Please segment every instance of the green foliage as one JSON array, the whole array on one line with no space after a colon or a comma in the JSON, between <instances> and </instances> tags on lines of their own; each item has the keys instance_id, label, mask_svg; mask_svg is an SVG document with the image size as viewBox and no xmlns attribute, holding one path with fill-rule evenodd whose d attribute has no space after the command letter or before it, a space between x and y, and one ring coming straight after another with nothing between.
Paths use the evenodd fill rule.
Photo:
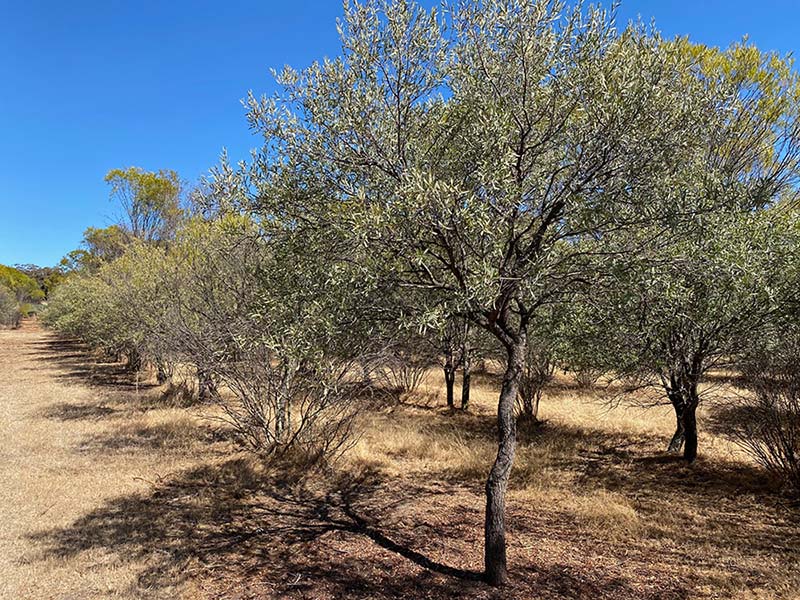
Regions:
<instances>
[{"instance_id":1,"label":"green foliage","mask_svg":"<svg viewBox=\"0 0 800 600\"><path fill-rule=\"evenodd\" d=\"M37 302L44 299L44 292L40 287L37 281L16 268L0 265L0 286L4 286L8 290L15 296L18 302Z\"/></svg>"},{"instance_id":2,"label":"green foliage","mask_svg":"<svg viewBox=\"0 0 800 600\"><path fill-rule=\"evenodd\" d=\"M13 294L3 286L0 286L0 327L14 328L18 326L21 315L19 310L19 306Z\"/></svg>"},{"instance_id":3,"label":"green foliage","mask_svg":"<svg viewBox=\"0 0 800 600\"><path fill-rule=\"evenodd\" d=\"M180 182L174 171L113 170L105 178L126 216L118 226L87 230L83 247L65 259L75 272L56 288L45 318L53 327L96 346L156 363L179 362L194 364L199 374L225 383L232 394L219 400L239 434L261 452L301 443L312 453L347 436L361 383L356 376L386 346L403 347L403 356L414 356L408 338L426 339L445 354L445 369L454 370L462 323L477 325L500 347L506 367L498 409L499 451L487 484L487 577L494 583L504 582L503 498L515 451L514 404L519 396L531 415L557 360L585 373L600 368L664 390L681 418L697 407L699 377L738 355L775 316L790 313L798 278L800 227L791 206L797 189L800 140L797 79L789 61L742 43L726 51L670 40L637 23L619 31L610 12L545 0L479 0L428 11L409 1L370 0L345 5L341 56L298 71L288 68L278 76L280 91L274 98L247 98L249 122L265 141L250 163L232 167L225 158L193 196L197 215L189 220L180 207Z\"/></svg>"},{"instance_id":4,"label":"green foliage","mask_svg":"<svg viewBox=\"0 0 800 600\"><path fill-rule=\"evenodd\" d=\"M686 363L707 370L729 360L754 340L753 336L793 298L800 255L800 223L794 215L781 209L754 213L706 215L696 230L672 239L656 241L647 254L617 262L615 276L607 289L583 306L583 319L603 325L593 329L575 328L587 341L593 332L603 343L593 343L599 354L607 357L609 366L622 371L644 368L655 376L669 378L669 371ZM654 231L641 231L641 236L653 236Z\"/></svg>"},{"instance_id":5,"label":"green foliage","mask_svg":"<svg viewBox=\"0 0 800 600\"><path fill-rule=\"evenodd\" d=\"M147 242L167 240L174 234L175 228L183 216L180 204L181 183L177 173L171 170L160 170L156 172L149 172L137 167L131 167L127 169L113 169L106 174L105 181L111 186L111 196L124 210L124 219L120 226L132 237Z\"/></svg>"},{"instance_id":6,"label":"green foliage","mask_svg":"<svg viewBox=\"0 0 800 600\"><path fill-rule=\"evenodd\" d=\"M15 265L15 268L35 280L37 284L44 294L45 300L52 293L65 276L65 272L63 267L42 267L32 264Z\"/></svg>"}]
</instances>

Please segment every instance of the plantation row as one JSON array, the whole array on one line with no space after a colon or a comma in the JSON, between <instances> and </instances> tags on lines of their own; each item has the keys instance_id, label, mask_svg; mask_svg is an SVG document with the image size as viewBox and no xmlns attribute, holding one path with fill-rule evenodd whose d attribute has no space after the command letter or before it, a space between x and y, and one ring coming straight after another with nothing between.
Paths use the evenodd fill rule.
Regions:
<instances>
[{"instance_id":1,"label":"plantation row","mask_svg":"<svg viewBox=\"0 0 800 600\"><path fill-rule=\"evenodd\" d=\"M173 171L113 170L106 179L126 218L108 229L87 229L84 247L68 256L69 275L51 295L44 319L51 327L111 354L124 355L132 370L152 369L161 384L191 371L198 398L220 403L239 437L264 456L292 449L318 461L345 450L357 427L356 416L384 399L386 391L412 391L424 371L437 364L442 368L449 406L469 410L469 375L479 361L502 365L502 385L497 407L498 457L486 470L485 575L490 584L506 584L505 495L515 454L517 418L536 420L539 401L556 368L573 370L585 386L599 381L646 404L671 403L677 430L665 432L665 445L693 462L698 454L697 411L709 371L736 371L747 390L736 399L741 417L729 433L767 467L800 486L800 310L798 306L800 223L796 201L800 161L800 86L791 61L743 43L723 51L663 37L639 23L620 30L609 12L534 0L488 0L460 3L443 12L387 0L347 6L341 26L342 56L278 74L279 94L246 100L248 123L264 140L249 161L233 166L224 158L208 179L186 194ZM457 373L462 377L462 399L453 397Z\"/></svg>"}]
</instances>

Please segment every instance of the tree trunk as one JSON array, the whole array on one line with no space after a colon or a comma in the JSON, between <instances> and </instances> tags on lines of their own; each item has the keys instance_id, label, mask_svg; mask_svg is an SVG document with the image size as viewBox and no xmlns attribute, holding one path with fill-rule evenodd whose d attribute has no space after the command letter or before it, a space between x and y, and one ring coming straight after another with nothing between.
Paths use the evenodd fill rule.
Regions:
<instances>
[{"instance_id":1,"label":"tree trunk","mask_svg":"<svg viewBox=\"0 0 800 600\"><path fill-rule=\"evenodd\" d=\"M499 586L505 585L508 581L505 532L505 497L516 448L516 423L514 417L514 406L518 393L526 342L524 336L508 349L508 362L502 385L498 406L498 451L496 459L490 471L486 484L485 549L484 559L486 580L490 585Z\"/></svg>"},{"instance_id":2,"label":"tree trunk","mask_svg":"<svg viewBox=\"0 0 800 600\"><path fill-rule=\"evenodd\" d=\"M277 396L275 426L275 439L280 444L285 442L291 437L291 390L294 376L301 367L290 360L284 368L283 376Z\"/></svg>"},{"instance_id":3,"label":"tree trunk","mask_svg":"<svg viewBox=\"0 0 800 600\"><path fill-rule=\"evenodd\" d=\"M522 394L522 415L523 419L535 423L538 421L538 408L539 408L541 393L535 392L532 394Z\"/></svg>"},{"instance_id":4,"label":"tree trunk","mask_svg":"<svg viewBox=\"0 0 800 600\"><path fill-rule=\"evenodd\" d=\"M447 403L447 407L451 409L454 408L454 393L455 373L451 366L444 368L444 375L446 386Z\"/></svg>"},{"instance_id":5,"label":"tree trunk","mask_svg":"<svg viewBox=\"0 0 800 600\"><path fill-rule=\"evenodd\" d=\"M683 446L685 438L685 433L684 429L683 416L685 404L680 397L671 395L670 399L676 414L676 430L672 438L668 447L668 452L679 453Z\"/></svg>"},{"instance_id":6,"label":"tree trunk","mask_svg":"<svg viewBox=\"0 0 800 600\"><path fill-rule=\"evenodd\" d=\"M130 372L135 373L139 372L142 367L142 358L140 354L137 349L133 348L128 351L127 356L127 367Z\"/></svg>"},{"instance_id":7,"label":"tree trunk","mask_svg":"<svg viewBox=\"0 0 800 600\"><path fill-rule=\"evenodd\" d=\"M454 394L455 372L454 358L452 350L448 350L443 368L446 387L447 407L450 409L454 408Z\"/></svg>"},{"instance_id":8,"label":"tree trunk","mask_svg":"<svg viewBox=\"0 0 800 600\"><path fill-rule=\"evenodd\" d=\"M288 397L281 389L278 393L276 405L275 426L275 439L279 444L283 442L287 436L287 427Z\"/></svg>"},{"instance_id":9,"label":"tree trunk","mask_svg":"<svg viewBox=\"0 0 800 600\"><path fill-rule=\"evenodd\" d=\"M685 408L683 412L683 425L685 441L684 452L683 456L686 461L690 463L694 462L697 457L698 442L697 431L696 412L697 402L693 399Z\"/></svg>"},{"instance_id":10,"label":"tree trunk","mask_svg":"<svg viewBox=\"0 0 800 600\"><path fill-rule=\"evenodd\" d=\"M461 409L465 411L469 409L471 380L471 363L468 353L465 353L463 362L462 381Z\"/></svg>"}]
</instances>

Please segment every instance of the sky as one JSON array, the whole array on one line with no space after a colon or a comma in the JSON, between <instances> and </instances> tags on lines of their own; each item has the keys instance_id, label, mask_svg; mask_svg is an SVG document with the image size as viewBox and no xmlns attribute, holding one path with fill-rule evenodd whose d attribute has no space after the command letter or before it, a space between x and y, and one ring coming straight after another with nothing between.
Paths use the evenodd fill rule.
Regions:
<instances>
[{"instance_id":1,"label":"sky","mask_svg":"<svg viewBox=\"0 0 800 600\"><path fill-rule=\"evenodd\" d=\"M87 1L0 0L0 264L33 263L49 267L78 245L87 226L107 226L116 214L103 179L109 169L137 166L150 170L173 169L191 184L216 163L223 148L237 161L261 142L249 131L241 101L249 91L269 94L276 90L269 70L288 64L299 68L325 56L336 56L340 50L334 21L341 13L341 0L193 0ZM697 42L724 47L746 35L761 48L796 53L800 48L800 0L624 0L618 15L624 22L639 15L648 23L652 17L666 36L688 35Z\"/></svg>"}]
</instances>

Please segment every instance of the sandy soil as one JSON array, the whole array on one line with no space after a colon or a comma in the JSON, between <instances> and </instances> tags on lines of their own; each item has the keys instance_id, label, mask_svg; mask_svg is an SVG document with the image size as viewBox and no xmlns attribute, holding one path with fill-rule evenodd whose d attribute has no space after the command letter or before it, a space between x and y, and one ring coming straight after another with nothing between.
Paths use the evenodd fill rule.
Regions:
<instances>
[{"instance_id":1,"label":"sandy soil","mask_svg":"<svg viewBox=\"0 0 800 600\"><path fill-rule=\"evenodd\" d=\"M508 501L509 554L513 585L494 591L479 581L484 478L492 457L497 381L490 375L475 377L474 406L470 414L447 413L436 373L415 397L365 416L360 442L333 468L317 472L291 463L263 465L225 440L217 425L207 419L214 409L174 406L161 388L132 380L117 364L97 362L78 345L61 341L29 321L21 330L0 332L0 597L9 599L160 598L268 599L509 598L675 599L692 598L800 598L800 509L729 445L718 431L722 420L709 406L702 415L701 460L690 468L662 452L672 426L669 411L609 408L562 379L546 396L542 409L546 425L523 430Z\"/></svg>"}]
</instances>

